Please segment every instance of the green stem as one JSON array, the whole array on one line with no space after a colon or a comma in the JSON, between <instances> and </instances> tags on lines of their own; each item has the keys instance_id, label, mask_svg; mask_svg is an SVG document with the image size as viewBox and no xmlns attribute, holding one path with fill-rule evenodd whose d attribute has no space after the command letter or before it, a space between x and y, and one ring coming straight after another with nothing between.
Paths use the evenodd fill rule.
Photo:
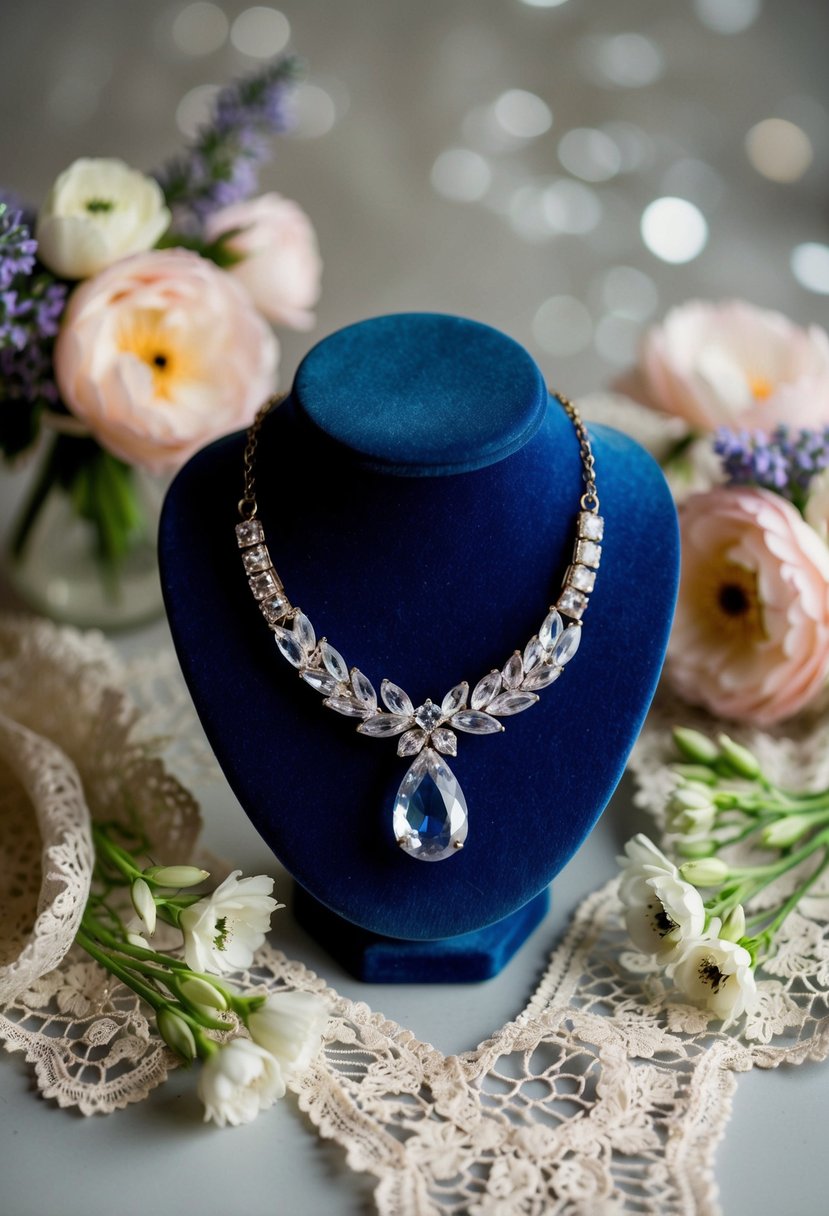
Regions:
<instances>
[{"instance_id":1,"label":"green stem","mask_svg":"<svg viewBox=\"0 0 829 1216\"><path fill-rule=\"evenodd\" d=\"M801 900L818 879L825 871L829 863L828 850L824 847L824 859L822 864L816 867L815 871L801 884L784 903L771 923L762 931L770 946L773 937L788 916L794 911ZM756 918L752 917L752 921Z\"/></svg>"},{"instance_id":2,"label":"green stem","mask_svg":"<svg viewBox=\"0 0 829 1216\"><path fill-rule=\"evenodd\" d=\"M24 510L12 535L10 549L13 556L18 559L22 556L31 531L43 506L58 478L61 462L59 438L51 440L50 447L32 487Z\"/></svg>"},{"instance_id":3,"label":"green stem","mask_svg":"<svg viewBox=\"0 0 829 1216\"><path fill-rule=\"evenodd\" d=\"M130 854L110 840L105 830L93 825L93 840L99 855L103 854L130 882L142 876L142 872L138 867Z\"/></svg>"},{"instance_id":4,"label":"green stem","mask_svg":"<svg viewBox=\"0 0 829 1216\"><path fill-rule=\"evenodd\" d=\"M106 970L119 979L138 995L148 1002L154 1010L159 1011L169 1005L168 1001L152 987L143 983L132 971L115 960L81 929L76 936L76 940L81 947Z\"/></svg>"},{"instance_id":5,"label":"green stem","mask_svg":"<svg viewBox=\"0 0 829 1216\"><path fill-rule=\"evenodd\" d=\"M187 965L184 961L169 955L134 945L118 936L109 930L87 911L83 917L82 924L86 930L102 944L131 958L158 964L172 970L188 970Z\"/></svg>"}]
</instances>

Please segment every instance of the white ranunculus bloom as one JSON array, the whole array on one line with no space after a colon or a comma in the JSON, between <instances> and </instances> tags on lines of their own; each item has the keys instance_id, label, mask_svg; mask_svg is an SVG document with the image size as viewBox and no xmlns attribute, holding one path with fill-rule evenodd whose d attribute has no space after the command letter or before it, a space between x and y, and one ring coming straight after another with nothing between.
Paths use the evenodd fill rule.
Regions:
<instances>
[{"instance_id":1,"label":"white ranunculus bloom","mask_svg":"<svg viewBox=\"0 0 829 1216\"><path fill-rule=\"evenodd\" d=\"M253 1039L277 1058L287 1076L298 1075L307 1069L319 1052L329 1013L327 1003L316 994L297 990L273 993L262 1006L249 1016L247 1025Z\"/></svg>"},{"instance_id":2,"label":"white ranunculus bloom","mask_svg":"<svg viewBox=\"0 0 829 1216\"><path fill-rule=\"evenodd\" d=\"M201 1068L198 1084L198 1092L205 1108L205 1121L213 1120L221 1127L249 1123L263 1110L267 1109L284 1095L286 1087L282 1069L278 1061L260 1045L243 1038L235 1038L212 1053Z\"/></svg>"},{"instance_id":3,"label":"white ranunculus bloom","mask_svg":"<svg viewBox=\"0 0 829 1216\"><path fill-rule=\"evenodd\" d=\"M673 956L685 941L700 937L705 927L705 910L701 896L694 886L673 875L662 874L647 878L641 883L630 886L625 904L625 921L628 932L635 945L644 953L667 959Z\"/></svg>"},{"instance_id":4,"label":"white ranunculus bloom","mask_svg":"<svg viewBox=\"0 0 829 1216\"><path fill-rule=\"evenodd\" d=\"M52 187L38 217L36 233L39 259L57 275L70 279L88 278L124 257L151 249L169 226L171 216L158 183L118 159L106 158L80 158L61 173Z\"/></svg>"},{"instance_id":5,"label":"white ranunculus bloom","mask_svg":"<svg viewBox=\"0 0 829 1216\"><path fill-rule=\"evenodd\" d=\"M718 936L720 925L715 918L708 929L712 936L686 942L677 959L669 964L668 971L686 998L694 1004L711 1010L723 1023L724 1030L751 1008L756 1000L757 990L749 952L742 946Z\"/></svg>"},{"instance_id":6,"label":"white ranunculus bloom","mask_svg":"<svg viewBox=\"0 0 829 1216\"><path fill-rule=\"evenodd\" d=\"M234 870L212 894L182 911L179 922L184 938L184 951L187 964L194 971L223 975L250 967L255 951L261 946L270 927L271 914L280 906L272 896L273 880L264 875L240 879L241 870Z\"/></svg>"}]
</instances>

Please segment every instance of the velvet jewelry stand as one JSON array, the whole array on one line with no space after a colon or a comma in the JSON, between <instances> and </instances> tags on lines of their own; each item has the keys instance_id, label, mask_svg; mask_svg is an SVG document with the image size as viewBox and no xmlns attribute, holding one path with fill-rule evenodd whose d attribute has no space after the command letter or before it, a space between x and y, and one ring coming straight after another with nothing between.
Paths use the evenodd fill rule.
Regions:
<instances>
[{"instance_id":1,"label":"velvet jewelry stand","mask_svg":"<svg viewBox=\"0 0 829 1216\"><path fill-rule=\"evenodd\" d=\"M354 721L331 712L280 655L247 586L234 533L242 484L243 433L226 438L194 456L169 490L161 522L160 557L168 614L181 665L211 745L243 808L297 883L296 915L352 972L369 981L465 981L495 975L544 915L549 883L587 836L617 785L653 694L667 643L678 578L678 539L673 502L656 463L628 437L597 426L591 430L605 533L602 560L578 652L559 680L526 712L503 719L505 732L489 736L459 735L457 757L449 760L469 803L469 834L463 851L437 863L418 862L396 846L390 821L396 791L411 761L396 757L396 740L358 736ZM317 629L376 685L386 676L407 690L416 705L501 666L538 631L570 561L583 468L574 427L527 352L503 334L472 321L426 313L365 320L325 339L303 360L289 398L265 421L257 458L259 511L274 562L293 604L303 606Z\"/></svg>"}]
</instances>

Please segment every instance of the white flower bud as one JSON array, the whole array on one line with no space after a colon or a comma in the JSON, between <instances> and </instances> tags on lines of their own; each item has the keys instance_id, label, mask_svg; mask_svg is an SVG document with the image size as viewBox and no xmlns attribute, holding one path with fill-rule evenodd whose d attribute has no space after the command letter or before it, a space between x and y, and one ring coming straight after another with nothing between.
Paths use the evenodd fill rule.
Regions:
<instances>
[{"instance_id":1,"label":"white flower bud","mask_svg":"<svg viewBox=\"0 0 829 1216\"><path fill-rule=\"evenodd\" d=\"M719 752L714 742L700 732L690 728L680 727L675 727L672 732L675 745L682 755L694 763L705 765L713 764L718 758Z\"/></svg>"},{"instance_id":2,"label":"white flower bud","mask_svg":"<svg viewBox=\"0 0 829 1216\"><path fill-rule=\"evenodd\" d=\"M152 891L146 881L142 878L138 878L132 883L130 891L131 900L136 913L145 926L150 936L155 932L157 911Z\"/></svg>"},{"instance_id":3,"label":"white flower bud","mask_svg":"<svg viewBox=\"0 0 829 1216\"><path fill-rule=\"evenodd\" d=\"M178 989L185 998L194 1004L220 1010L227 1010L227 1001L222 991L205 978L193 975L179 982Z\"/></svg>"},{"instance_id":4,"label":"white flower bud","mask_svg":"<svg viewBox=\"0 0 829 1216\"><path fill-rule=\"evenodd\" d=\"M729 866L718 857L708 857L686 862L680 868L680 874L684 880L698 887L711 887L720 886L728 876L730 872Z\"/></svg>"},{"instance_id":5,"label":"white flower bud","mask_svg":"<svg viewBox=\"0 0 829 1216\"><path fill-rule=\"evenodd\" d=\"M775 821L764 828L760 834L760 842L765 847L777 849L787 848L793 844L814 825L814 819L804 814L790 814Z\"/></svg>"},{"instance_id":6,"label":"white flower bud","mask_svg":"<svg viewBox=\"0 0 829 1216\"><path fill-rule=\"evenodd\" d=\"M210 877L209 872L194 866L186 865L174 865L170 866L152 866L143 871L144 877L160 886L174 888L184 888L197 885Z\"/></svg>"},{"instance_id":7,"label":"white flower bud","mask_svg":"<svg viewBox=\"0 0 829 1216\"><path fill-rule=\"evenodd\" d=\"M669 802L669 810L675 811L713 809L711 794L708 789L700 789L689 785L679 787L672 792Z\"/></svg>"},{"instance_id":8,"label":"white flower bud","mask_svg":"<svg viewBox=\"0 0 829 1216\"><path fill-rule=\"evenodd\" d=\"M745 935L746 919L743 905L739 904L728 914L719 932L719 937L724 940L729 940L733 942L737 942Z\"/></svg>"},{"instance_id":9,"label":"white flower bud","mask_svg":"<svg viewBox=\"0 0 829 1216\"><path fill-rule=\"evenodd\" d=\"M760 770L759 762L752 752L734 741L726 734L719 734L718 739L721 754L735 773L748 779L756 778L759 774Z\"/></svg>"},{"instance_id":10,"label":"white flower bud","mask_svg":"<svg viewBox=\"0 0 829 1216\"><path fill-rule=\"evenodd\" d=\"M186 1062L192 1061L198 1053L193 1033L187 1022L171 1009L165 1007L157 1015L157 1024L159 1032L169 1047Z\"/></svg>"}]
</instances>

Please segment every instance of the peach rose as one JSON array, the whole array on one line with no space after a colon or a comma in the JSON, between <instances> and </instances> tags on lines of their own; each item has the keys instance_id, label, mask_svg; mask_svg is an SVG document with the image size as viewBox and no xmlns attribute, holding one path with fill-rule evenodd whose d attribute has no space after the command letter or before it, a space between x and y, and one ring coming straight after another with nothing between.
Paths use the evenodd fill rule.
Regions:
<instances>
[{"instance_id":1,"label":"peach rose","mask_svg":"<svg viewBox=\"0 0 829 1216\"><path fill-rule=\"evenodd\" d=\"M770 432L778 423L794 427L819 428L829 424L829 335L819 327L799 328L779 313L759 309L738 300L717 304L693 301L670 311L662 322L646 333L640 357L640 368L647 403L685 420L693 430L708 432L724 425Z\"/></svg>"},{"instance_id":2,"label":"peach rose","mask_svg":"<svg viewBox=\"0 0 829 1216\"><path fill-rule=\"evenodd\" d=\"M230 205L214 213L205 223L205 236L212 242L225 233L240 230L226 240L226 247L242 259L229 270L248 290L255 304L270 321L299 330L311 329L315 321L312 309L319 299L322 266L314 230L307 216L297 204L273 192L251 200Z\"/></svg>"},{"instance_id":3,"label":"peach rose","mask_svg":"<svg viewBox=\"0 0 829 1216\"><path fill-rule=\"evenodd\" d=\"M727 718L767 725L787 719L807 704L824 687L829 671L829 550L789 502L767 490L737 487L721 487L689 497L680 509L682 564L679 597L666 668L669 680L686 700Z\"/></svg>"},{"instance_id":4,"label":"peach rose","mask_svg":"<svg viewBox=\"0 0 829 1216\"><path fill-rule=\"evenodd\" d=\"M127 462L158 471L175 470L206 443L249 424L261 402L273 391L278 355L277 341L243 289L227 274L196 253L175 249L142 253L120 261L78 287L71 296L54 352L56 376L63 401L105 448Z\"/></svg>"}]
</instances>

